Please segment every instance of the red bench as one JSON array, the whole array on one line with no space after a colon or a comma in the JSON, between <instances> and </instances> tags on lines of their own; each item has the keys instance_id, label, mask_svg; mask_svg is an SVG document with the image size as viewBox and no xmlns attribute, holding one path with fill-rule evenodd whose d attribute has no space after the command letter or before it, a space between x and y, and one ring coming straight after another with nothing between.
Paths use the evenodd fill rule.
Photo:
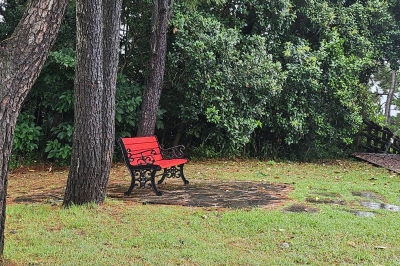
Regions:
<instances>
[{"instance_id":1,"label":"red bench","mask_svg":"<svg viewBox=\"0 0 400 266\"><path fill-rule=\"evenodd\" d=\"M142 188L151 187L157 196L163 195L157 188L155 180L157 171L165 170L161 175L157 175L162 177L157 183L160 184L167 178L175 177L176 178L182 178L185 185L189 183L185 178L183 171L183 166L188 160L183 157L184 146L181 145L165 149L160 146L156 137L154 136L150 136L146 137L120 138L117 140L121 147L124 161L131 174L131 185L125 195L128 197L134 188Z\"/></svg>"}]
</instances>

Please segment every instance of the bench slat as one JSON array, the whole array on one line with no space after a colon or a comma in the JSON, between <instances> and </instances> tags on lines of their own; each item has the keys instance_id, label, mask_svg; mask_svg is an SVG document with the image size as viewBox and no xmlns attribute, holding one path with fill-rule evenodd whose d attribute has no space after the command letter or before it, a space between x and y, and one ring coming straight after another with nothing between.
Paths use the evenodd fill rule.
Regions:
<instances>
[{"instance_id":1,"label":"bench slat","mask_svg":"<svg viewBox=\"0 0 400 266\"><path fill-rule=\"evenodd\" d=\"M179 165L184 164L189 160L185 159L169 159L167 160L159 160L154 163L155 165L159 165L162 168L168 168L172 166L176 166Z\"/></svg>"},{"instance_id":2,"label":"bench slat","mask_svg":"<svg viewBox=\"0 0 400 266\"><path fill-rule=\"evenodd\" d=\"M144 143L139 145L137 144L125 144L125 148L127 149L129 148L132 152L137 151L155 150L158 154L160 151L159 146L154 144L156 143Z\"/></svg>"},{"instance_id":3,"label":"bench slat","mask_svg":"<svg viewBox=\"0 0 400 266\"><path fill-rule=\"evenodd\" d=\"M126 138L122 138L123 141L125 145L134 144L151 143L153 142L158 144L156 137L152 136L148 136L150 137L142 137Z\"/></svg>"}]
</instances>

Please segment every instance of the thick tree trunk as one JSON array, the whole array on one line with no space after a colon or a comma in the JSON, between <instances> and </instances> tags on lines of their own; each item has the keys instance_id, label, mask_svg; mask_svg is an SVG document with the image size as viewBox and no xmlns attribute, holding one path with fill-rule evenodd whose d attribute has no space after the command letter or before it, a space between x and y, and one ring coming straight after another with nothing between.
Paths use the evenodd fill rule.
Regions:
<instances>
[{"instance_id":1,"label":"thick tree trunk","mask_svg":"<svg viewBox=\"0 0 400 266\"><path fill-rule=\"evenodd\" d=\"M391 106L394 94L394 92L396 85L396 78L397 72L394 70L392 70L392 72L391 85L388 93L387 98L385 105L385 112L386 124L389 125L390 125L390 119L391 113L390 115Z\"/></svg>"},{"instance_id":2,"label":"thick tree trunk","mask_svg":"<svg viewBox=\"0 0 400 266\"><path fill-rule=\"evenodd\" d=\"M74 94L74 127L72 155L66 190L64 200L64 205L70 205L71 203L80 204L92 201L101 203L104 196L96 192L102 189L99 181L102 176L100 168L102 155L101 143L102 119L102 105L101 107L103 88L103 66L102 62L103 58L102 39L103 34L102 21L102 0L84 1L86 0L78 0L76 4L77 28L76 65L75 71Z\"/></svg>"},{"instance_id":3,"label":"thick tree trunk","mask_svg":"<svg viewBox=\"0 0 400 266\"><path fill-rule=\"evenodd\" d=\"M75 87L75 104L73 148L70 168L64 200L64 206L93 202L100 204L105 200L106 186L111 168L114 145L114 121L116 80L118 60L119 32L119 25L121 6L121 0L94 0L90 1L77 0L77 35Z\"/></svg>"},{"instance_id":4,"label":"thick tree trunk","mask_svg":"<svg viewBox=\"0 0 400 266\"><path fill-rule=\"evenodd\" d=\"M6 202L8 175L8 170L16 121L22 104L32 86L39 75L57 35L68 1L64 0L57 1L51 0L34 0L29 2L26 10L20 22L16 28L13 35L8 40L3 40L0 44L0 129L0 211L0 253L3 254L4 244L4 232L6 213Z\"/></svg>"},{"instance_id":5,"label":"thick tree trunk","mask_svg":"<svg viewBox=\"0 0 400 266\"><path fill-rule=\"evenodd\" d=\"M142 101L140 121L139 122L137 136L146 136L154 134L158 109L163 84L167 46L167 41L166 41L169 16L168 0L154 0L153 3L152 26L150 68L147 87L144 93Z\"/></svg>"}]
</instances>

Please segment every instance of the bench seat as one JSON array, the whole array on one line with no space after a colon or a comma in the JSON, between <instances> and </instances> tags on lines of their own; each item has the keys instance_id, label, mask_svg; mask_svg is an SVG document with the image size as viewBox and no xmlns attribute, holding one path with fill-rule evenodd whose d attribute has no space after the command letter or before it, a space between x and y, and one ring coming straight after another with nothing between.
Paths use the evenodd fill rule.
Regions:
<instances>
[{"instance_id":1,"label":"bench seat","mask_svg":"<svg viewBox=\"0 0 400 266\"><path fill-rule=\"evenodd\" d=\"M168 168L172 166L175 166L187 163L189 161L186 159L168 159L164 160L165 159L157 161L154 164L159 166L164 169L164 168Z\"/></svg>"}]
</instances>

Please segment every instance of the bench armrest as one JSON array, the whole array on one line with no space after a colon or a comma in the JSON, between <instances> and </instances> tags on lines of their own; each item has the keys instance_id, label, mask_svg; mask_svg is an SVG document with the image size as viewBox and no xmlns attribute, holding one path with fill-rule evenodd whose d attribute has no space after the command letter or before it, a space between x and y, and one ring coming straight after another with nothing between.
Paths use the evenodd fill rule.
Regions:
<instances>
[{"instance_id":1,"label":"bench armrest","mask_svg":"<svg viewBox=\"0 0 400 266\"><path fill-rule=\"evenodd\" d=\"M179 146L176 146L168 148L163 148L161 145L160 150L162 155L164 159L170 159L183 158L184 156L184 152L182 151L186 148L182 145L177 145Z\"/></svg>"}]
</instances>

